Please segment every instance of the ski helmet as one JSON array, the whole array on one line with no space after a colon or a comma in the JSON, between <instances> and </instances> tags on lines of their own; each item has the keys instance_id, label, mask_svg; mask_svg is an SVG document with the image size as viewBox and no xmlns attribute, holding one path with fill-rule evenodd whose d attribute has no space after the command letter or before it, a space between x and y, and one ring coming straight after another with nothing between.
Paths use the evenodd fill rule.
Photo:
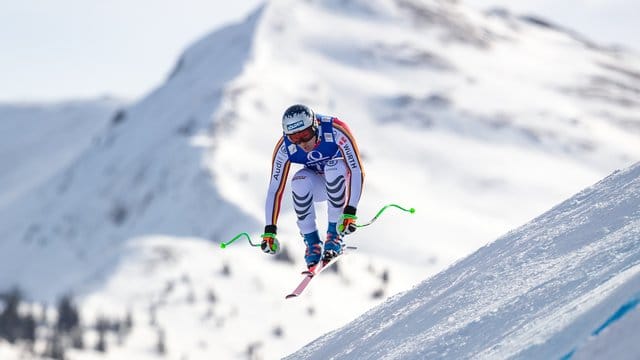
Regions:
<instances>
[{"instance_id":1,"label":"ski helmet","mask_svg":"<svg viewBox=\"0 0 640 360\"><path fill-rule=\"evenodd\" d=\"M287 108L282 118L282 125L284 133L287 135L293 134L301 131L313 126L315 130L317 126L314 113L308 106L297 104Z\"/></svg>"}]
</instances>

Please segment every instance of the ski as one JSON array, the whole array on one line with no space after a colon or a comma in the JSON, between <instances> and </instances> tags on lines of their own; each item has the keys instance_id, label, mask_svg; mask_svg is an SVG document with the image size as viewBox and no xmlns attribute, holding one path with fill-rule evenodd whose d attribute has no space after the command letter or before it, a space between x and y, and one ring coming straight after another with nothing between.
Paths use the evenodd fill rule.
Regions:
<instances>
[{"instance_id":1,"label":"ski","mask_svg":"<svg viewBox=\"0 0 640 360\"><path fill-rule=\"evenodd\" d=\"M357 247L345 246L343 252L326 263L323 261L314 267L308 270L301 272L304 277L300 283L290 294L286 295L285 299L297 297L303 292L314 277L335 263L347 253L346 249L353 250L357 249Z\"/></svg>"},{"instance_id":2,"label":"ski","mask_svg":"<svg viewBox=\"0 0 640 360\"><path fill-rule=\"evenodd\" d=\"M314 275L305 275L304 279L300 282L300 283L290 294L286 295L285 299L288 299L296 297L300 295L304 290L312 279Z\"/></svg>"}]
</instances>

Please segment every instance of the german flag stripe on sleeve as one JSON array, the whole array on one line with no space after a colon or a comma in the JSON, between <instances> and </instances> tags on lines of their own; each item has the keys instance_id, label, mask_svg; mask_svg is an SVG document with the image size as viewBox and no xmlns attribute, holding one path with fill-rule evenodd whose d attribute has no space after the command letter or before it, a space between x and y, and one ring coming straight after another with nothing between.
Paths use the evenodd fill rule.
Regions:
<instances>
[{"instance_id":1,"label":"german flag stripe on sleeve","mask_svg":"<svg viewBox=\"0 0 640 360\"><path fill-rule=\"evenodd\" d=\"M356 206L359 200L364 182L365 175L358 146L352 133L347 125L343 122L336 118L333 119L333 127L342 133L346 137L353 148L355 159L357 163L357 169L352 169L350 166L347 166L352 176L353 176L353 170L360 171L358 182L354 183L355 179L351 179L349 192L347 202L349 205ZM343 146L340 146L340 150L346 162L348 159ZM355 194L352 190L355 190Z\"/></svg>"},{"instance_id":2,"label":"german flag stripe on sleeve","mask_svg":"<svg viewBox=\"0 0 640 360\"><path fill-rule=\"evenodd\" d=\"M334 123L334 127L344 133L346 137L347 137L354 148L355 154L358 164L358 165L362 172L362 176L364 180L364 169L362 165L360 153L355 139L347 125L341 121L335 118Z\"/></svg>"},{"instance_id":3,"label":"german flag stripe on sleeve","mask_svg":"<svg viewBox=\"0 0 640 360\"><path fill-rule=\"evenodd\" d=\"M282 137L276 145L272 157L271 180L270 178L269 189L266 202L266 219L267 224L277 224L277 221L281 207L281 203L285 188L290 166L290 163L285 153L281 151L284 145L284 140ZM280 173L277 175L277 164L280 163Z\"/></svg>"},{"instance_id":4,"label":"german flag stripe on sleeve","mask_svg":"<svg viewBox=\"0 0 640 360\"><path fill-rule=\"evenodd\" d=\"M276 193L273 209L272 220L272 224L277 224L278 219L281 207L281 203L284 192L286 185L286 179L288 178L288 174L290 166L290 164L288 161L283 170L283 179L280 184Z\"/></svg>"}]
</instances>

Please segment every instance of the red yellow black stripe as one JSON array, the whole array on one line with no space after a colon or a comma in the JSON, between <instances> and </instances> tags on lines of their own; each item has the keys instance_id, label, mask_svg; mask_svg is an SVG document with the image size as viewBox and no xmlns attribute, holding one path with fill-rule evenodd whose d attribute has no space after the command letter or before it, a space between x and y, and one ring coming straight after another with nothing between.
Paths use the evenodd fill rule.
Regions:
<instances>
[{"instance_id":1,"label":"red yellow black stripe","mask_svg":"<svg viewBox=\"0 0 640 360\"><path fill-rule=\"evenodd\" d=\"M354 137L346 123L343 122L336 118L333 121L333 127L341 131L348 139L353 147L355 157L361 172L361 189L364 185L364 180L365 174L364 169L362 165L359 149L356 142ZM345 155L341 148L340 150L346 162L346 153ZM349 192L347 203L349 203L351 197L351 193ZM349 166L347 166L350 175L351 177L351 170Z\"/></svg>"},{"instance_id":2,"label":"red yellow black stripe","mask_svg":"<svg viewBox=\"0 0 640 360\"><path fill-rule=\"evenodd\" d=\"M282 173L278 187L278 188L274 197L274 201L272 211L272 224L277 224L277 221L281 207L281 203L285 188L288 177L288 174L290 166L290 162L287 160L283 166ZM282 145L283 147L284 138L281 138L276 145L272 157L272 165L271 174L273 175L276 158L280 149Z\"/></svg>"}]
</instances>

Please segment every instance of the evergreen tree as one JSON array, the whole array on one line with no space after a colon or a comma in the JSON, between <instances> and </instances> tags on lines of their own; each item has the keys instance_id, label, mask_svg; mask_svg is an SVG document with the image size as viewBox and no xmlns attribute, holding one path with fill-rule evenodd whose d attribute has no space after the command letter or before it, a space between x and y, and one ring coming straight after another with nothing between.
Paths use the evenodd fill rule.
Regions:
<instances>
[{"instance_id":1,"label":"evergreen tree","mask_svg":"<svg viewBox=\"0 0 640 360\"><path fill-rule=\"evenodd\" d=\"M42 303L41 314L39 320L39 325L42 326L48 327L49 323L48 314L48 306L46 303Z\"/></svg>"},{"instance_id":2,"label":"evergreen tree","mask_svg":"<svg viewBox=\"0 0 640 360\"><path fill-rule=\"evenodd\" d=\"M152 326L156 326L157 322L157 318L156 313L157 312L155 304L151 304L149 307L149 325Z\"/></svg>"},{"instance_id":3,"label":"evergreen tree","mask_svg":"<svg viewBox=\"0 0 640 360\"><path fill-rule=\"evenodd\" d=\"M130 308L127 312L124 323L126 331L129 332L132 330L134 323L133 317L131 309Z\"/></svg>"},{"instance_id":4,"label":"evergreen tree","mask_svg":"<svg viewBox=\"0 0 640 360\"><path fill-rule=\"evenodd\" d=\"M18 310L22 297L21 293L18 289L14 289L9 293L4 295L5 306L0 316L0 337L1 337L12 343L21 338L22 326L22 322Z\"/></svg>"},{"instance_id":5,"label":"evergreen tree","mask_svg":"<svg viewBox=\"0 0 640 360\"><path fill-rule=\"evenodd\" d=\"M84 349L84 345L83 332L81 327L77 327L70 333L71 339L71 346L75 349L80 349L80 350Z\"/></svg>"},{"instance_id":6,"label":"evergreen tree","mask_svg":"<svg viewBox=\"0 0 640 360\"><path fill-rule=\"evenodd\" d=\"M167 350L166 347L165 338L165 334L164 330L160 329L158 332L158 342L156 346L156 350L159 355L165 355Z\"/></svg>"},{"instance_id":7,"label":"evergreen tree","mask_svg":"<svg viewBox=\"0 0 640 360\"><path fill-rule=\"evenodd\" d=\"M106 352L107 350L106 337L106 330L107 332L109 326L108 322L105 318L101 317L100 317L97 322L96 327L97 333L98 331L98 340L95 346L95 350L101 352Z\"/></svg>"},{"instance_id":8,"label":"evergreen tree","mask_svg":"<svg viewBox=\"0 0 640 360\"><path fill-rule=\"evenodd\" d=\"M68 295L64 295L60 300L58 304L58 317L57 328L62 332L67 333L71 333L75 328L79 327L80 318L79 313L71 298L72 297Z\"/></svg>"},{"instance_id":9,"label":"evergreen tree","mask_svg":"<svg viewBox=\"0 0 640 360\"><path fill-rule=\"evenodd\" d=\"M64 360L65 358L64 346L63 348L61 336L58 330L54 330L53 334L51 336L47 342L47 347L46 345L45 351L43 355L44 357L51 358L57 360Z\"/></svg>"},{"instance_id":10,"label":"evergreen tree","mask_svg":"<svg viewBox=\"0 0 640 360\"><path fill-rule=\"evenodd\" d=\"M217 297L214 292L213 289L209 289L207 293L207 299L210 304L213 304L217 302Z\"/></svg>"},{"instance_id":11,"label":"evergreen tree","mask_svg":"<svg viewBox=\"0 0 640 360\"><path fill-rule=\"evenodd\" d=\"M23 339L32 344L35 343L36 337L36 332L37 326L36 321L33 315L30 313L24 317L22 323L23 330L22 331Z\"/></svg>"},{"instance_id":12,"label":"evergreen tree","mask_svg":"<svg viewBox=\"0 0 640 360\"><path fill-rule=\"evenodd\" d=\"M107 348L105 336L106 330L99 330L98 333L98 340L95 347L95 350L101 352L106 352Z\"/></svg>"},{"instance_id":13,"label":"evergreen tree","mask_svg":"<svg viewBox=\"0 0 640 360\"><path fill-rule=\"evenodd\" d=\"M222 268L221 273L223 276L228 277L231 275L231 268L229 264L225 263Z\"/></svg>"}]
</instances>

